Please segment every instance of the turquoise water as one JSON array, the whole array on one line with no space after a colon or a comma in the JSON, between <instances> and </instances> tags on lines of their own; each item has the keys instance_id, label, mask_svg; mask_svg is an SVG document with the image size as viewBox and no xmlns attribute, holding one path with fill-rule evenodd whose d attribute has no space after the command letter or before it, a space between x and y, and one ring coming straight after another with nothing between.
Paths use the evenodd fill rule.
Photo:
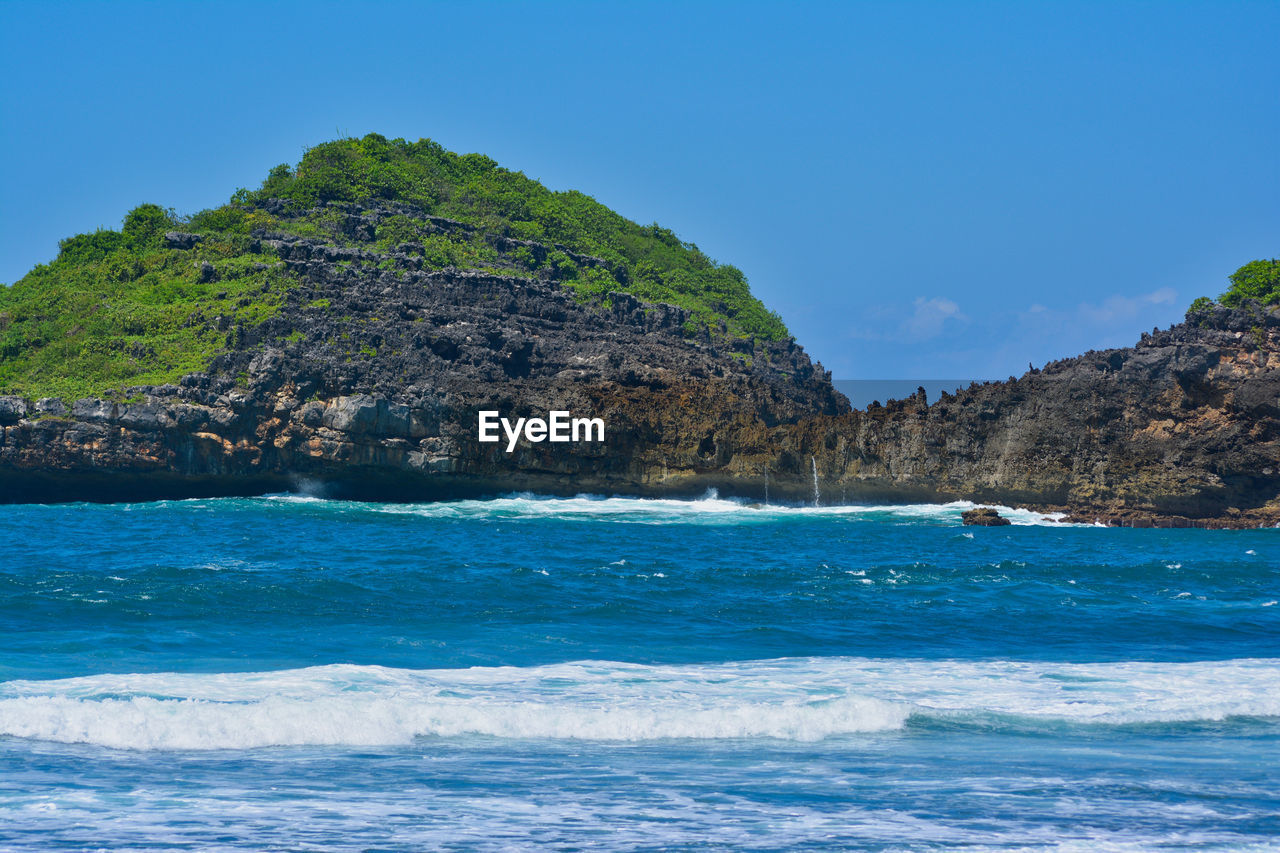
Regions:
<instances>
[{"instance_id":1,"label":"turquoise water","mask_svg":"<svg viewBox=\"0 0 1280 853\"><path fill-rule=\"evenodd\" d=\"M961 506L758 508L725 501L513 498L428 505L359 504L277 496L117 505L7 506L0 518L0 850L242 850L769 849L1280 849L1280 531L1123 530L1061 525L1022 511L1011 528L962 528Z\"/></svg>"}]
</instances>

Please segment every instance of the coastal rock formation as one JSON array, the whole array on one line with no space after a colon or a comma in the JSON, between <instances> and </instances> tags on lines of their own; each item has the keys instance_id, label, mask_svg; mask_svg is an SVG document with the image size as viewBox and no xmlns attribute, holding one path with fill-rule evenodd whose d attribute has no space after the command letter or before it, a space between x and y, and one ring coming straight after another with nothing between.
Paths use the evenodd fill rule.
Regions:
<instances>
[{"instance_id":1,"label":"coastal rock formation","mask_svg":"<svg viewBox=\"0 0 1280 853\"><path fill-rule=\"evenodd\" d=\"M1280 524L1280 310L1253 303L1234 309L1212 306L1191 313L1185 323L1144 335L1134 347L1093 352L1052 363L1007 382L979 384L928 405L923 394L887 406L830 418L817 418L802 425L789 470L799 478L812 454L827 492L857 498L870 494L882 499L966 499L1068 511L1071 521L1167 526L1251 526Z\"/></svg>"},{"instance_id":2,"label":"coastal rock formation","mask_svg":"<svg viewBox=\"0 0 1280 853\"><path fill-rule=\"evenodd\" d=\"M855 412L731 266L716 263L666 229L633 223L578 192L556 193L479 155L455 155L427 139L412 143L370 135L309 148L298 168L279 165L257 192L238 191L229 203L181 221L154 204L128 213L121 231L100 230L61 241L59 256L0 294L0 502L145 499L305 489L336 497L394 500L486 495L515 491L696 496L714 487L726 496L819 503L970 500L1066 511L1073 520L1128 524L1251 526L1280 523L1280 310L1248 300L1275 283L1275 262L1256 262L1240 270L1229 308L1199 300L1185 323L1144 336L1134 347L1087 353L1002 382L978 385L930 403L924 394ZM482 410L515 421L560 412L604 421L604 442L480 441Z\"/></svg>"},{"instance_id":3,"label":"coastal rock formation","mask_svg":"<svg viewBox=\"0 0 1280 853\"><path fill-rule=\"evenodd\" d=\"M531 490L550 493L698 494L709 488L746 496L809 501L816 488L825 502L973 500L1067 510L1073 519L1128 524L1250 526L1280 522L1280 312L1253 304L1235 310L1212 306L1130 348L1085 353L1006 382L977 385L929 404L923 395L853 412L795 343L685 336L683 311L616 293L598 304L578 300L554 284L473 272L418 272L402 257L375 273L352 271L321 241L267 236L298 280L281 314L256 327L227 330L235 345L201 373L188 375L179 384L130 388L121 399L37 400L0 396L0 480L5 500L110 499L246 493L310 487L338 497L412 499ZM606 420L604 444L519 443L515 451L477 441L477 411L493 408L512 418L561 409Z\"/></svg>"},{"instance_id":4,"label":"coastal rock formation","mask_svg":"<svg viewBox=\"0 0 1280 853\"><path fill-rule=\"evenodd\" d=\"M989 507L981 507L961 512L962 523L966 526L1006 526L1011 525L1011 521L1001 516L995 508Z\"/></svg>"},{"instance_id":5,"label":"coastal rock formation","mask_svg":"<svg viewBox=\"0 0 1280 853\"><path fill-rule=\"evenodd\" d=\"M632 491L651 493L702 488L701 478L732 466L732 450L751 435L758 444L769 429L809 417L845 413L849 405L795 342L687 333L688 312L673 305L643 303L625 292L585 301L552 282L467 270L423 271L413 253L382 254L284 234L263 234L257 238L279 257L292 282L283 311L257 326L227 327L228 351L177 384L131 387L116 399L81 399L64 408L59 401L0 397L0 482L5 500L114 499L240 493L303 487L355 498L425 498L528 489L551 492ZM522 441L514 451L477 440L480 410L496 410L513 420L560 410L606 422L605 443L553 444ZM176 247L195 245L191 235L170 232L165 238ZM395 211L366 211L366 224ZM217 325L222 318L196 318Z\"/></svg>"}]
</instances>

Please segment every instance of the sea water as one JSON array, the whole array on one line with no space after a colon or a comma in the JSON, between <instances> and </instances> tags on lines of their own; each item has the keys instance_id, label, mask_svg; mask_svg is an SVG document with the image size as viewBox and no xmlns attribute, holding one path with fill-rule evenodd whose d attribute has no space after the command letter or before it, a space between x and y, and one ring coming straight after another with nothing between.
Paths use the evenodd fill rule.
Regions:
<instances>
[{"instance_id":1,"label":"sea water","mask_svg":"<svg viewBox=\"0 0 1280 853\"><path fill-rule=\"evenodd\" d=\"M530 497L415 505L350 503L278 495L267 498L0 508L0 850L114 850L903 849L1280 850L1280 531L1121 530L1063 524L1027 511L1008 511L1012 527L963 528L959 514L971 505L772 507L732 502Z\"/></svg>"}]
</instances>

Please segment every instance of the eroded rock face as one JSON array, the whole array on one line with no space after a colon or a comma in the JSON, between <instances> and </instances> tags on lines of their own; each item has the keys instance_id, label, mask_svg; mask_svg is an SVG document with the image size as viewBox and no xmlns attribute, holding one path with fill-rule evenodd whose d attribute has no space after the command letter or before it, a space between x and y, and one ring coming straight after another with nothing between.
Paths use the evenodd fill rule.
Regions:
<instances>
[{"instance_id":1,"label":"eroded rock face","mask_svg":"<svg viewBox=\"0 0 1280 853\"><path fill-rule=\"evenodd\" d=\"M17 423L27 414L28 408L26 401L19 397L13 396L0 396L0 424L6 424Z\"/></svg>"},{"instance_id":2,"label":"eroded rock face","mask_svg":"<svg viewBox=\"0 0 1280 853\"><path fill-rule=\"evenodd\" d=\"M78 399L64 412L38 411L19 398L0 398L0 483L3 500L95 499L251 492L308 482L342 496L395 499L495 493L520 489L660 493L697 489L730 461L738 433L761 435L769 428L850 409L822 371L793 343L744 340L705 334L693 341L686 337L687 312L615 292L602 303L584 303L553 282L455 270L421 272L416 258L281 236L266 237L297 279L280 316L254 328L228 328L229 352L175 386L129 388L120 400ZM496 410L507 418L544 417L553 409L605 421L604 443L556 444L521 441L515 450L477 441L480 410Z\"/></svg>"},{"instance_id":3,"label":"eroded rock face","mask_svg":"<svg viewBox=\"0 0 1280 853\"><path fill-rule=\"evenodd\" d=\"M922 395L883 408L815 420L803 427L813 431L798 451L814 454L828 491L850 495L873 491L895 500L924 492L936 499L965 499L1068 510L1071 520L1127 524L1256 526L1280 523L1280 429L1276 377L1280 362L1280 312L1255 305L1241 309L1212 308L1171 329L1144 336L1135 347L1095 352L1057 362L1012 381L976 386L927 405ZM791 476L802 475L803 464L795 464Z\"/></svg>"},{"instance_id":4,"label":"eroded rock face","mask_svg":"<svg viewBox=\"0 0 1280 853\"><path fill-rule=\"evenodd\" d=\"M1280 313L1259 308L1207 310L1186 324L1147 335L1133 348L1085 353L1007 382L979 385L929 404L922 395L866 411L854 411L795 343L740 340L705 333L687 340L685 311L613 293L604 303L584 304L550 280L528 280L492 273L421 270L420 258L263 234L297 279L279 316L256 327L226 328L229 351L177 385L128 389L119 400L35 401L0 396L0 501L144 498L257 493L306 485L334 496L394 500L515 492L697 495L716 487L725 495L812 501L815 471L822 502L965 500L1068 510L1076 520L1134 524L1275 524L1280 513ZM561 410L606 421L606 442L571 444L478 442L478 412L483 408L513 419Z\"/></svg>"}]
</instances>

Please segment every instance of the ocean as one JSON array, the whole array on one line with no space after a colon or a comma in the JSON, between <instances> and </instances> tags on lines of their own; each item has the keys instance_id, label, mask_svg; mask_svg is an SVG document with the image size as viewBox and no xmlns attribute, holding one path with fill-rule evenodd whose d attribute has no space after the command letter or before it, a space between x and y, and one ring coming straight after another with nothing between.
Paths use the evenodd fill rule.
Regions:
<instances>
[{"instance_id":1,"label":"ocean","mask_svg":"<svg viewBox=\"0 0 1280 853\"><path fill-rule=\"evenodd\" d=\"M1280 531L1126 530L1062 524L1028 511L1007 511L1012 527L963 528L959 514L972 504L820 507L759 506L723 500L513 497L434 504L355 503L284 496L104 505L8 506L0 510L0 850L394 851L399 850L1280 850Z\"/></svg>"}]
</instances>

